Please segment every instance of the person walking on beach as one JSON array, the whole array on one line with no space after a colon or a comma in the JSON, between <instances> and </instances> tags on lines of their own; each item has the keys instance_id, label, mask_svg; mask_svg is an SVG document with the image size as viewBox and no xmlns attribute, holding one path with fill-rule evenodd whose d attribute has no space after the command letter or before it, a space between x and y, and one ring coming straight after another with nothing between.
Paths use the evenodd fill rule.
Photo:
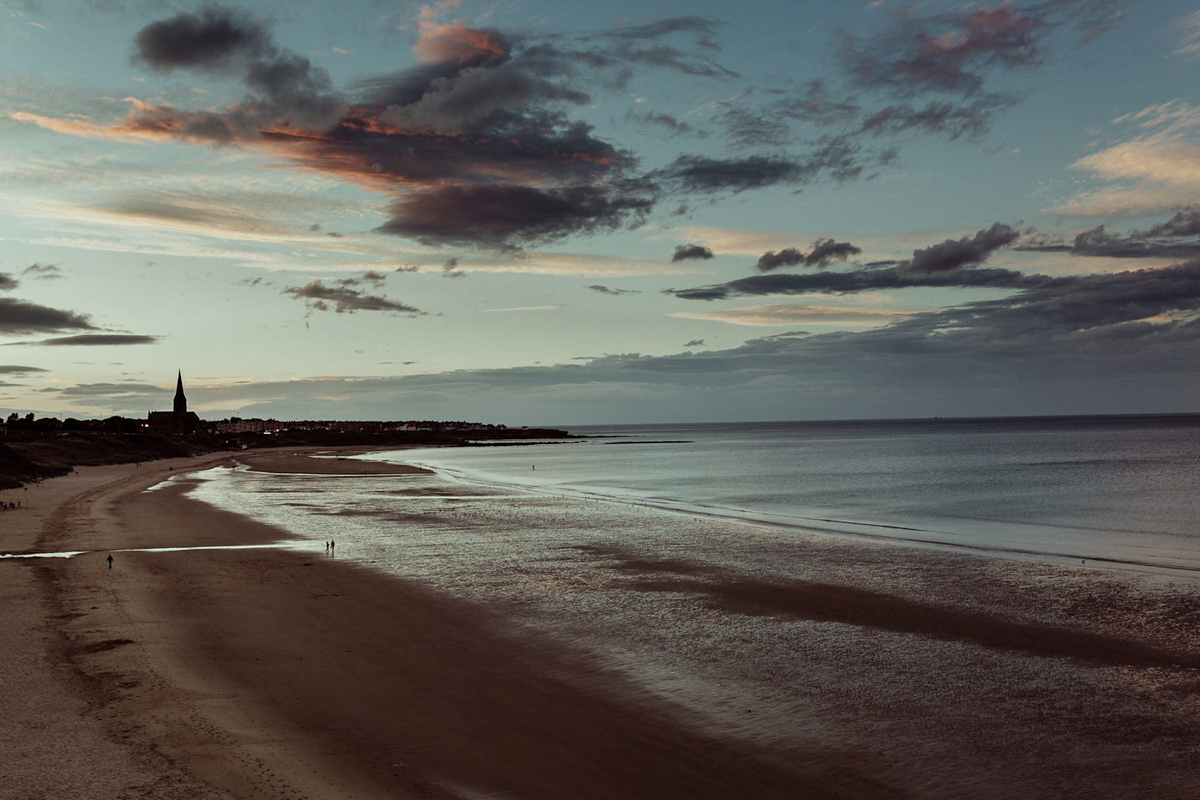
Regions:
<instances>
[{"instance_id":1,"label":"person walking on beach","mask_svg":"<svg viewBox=\"0 0 1200 800\"><path fill-rule=\"evenodd\" d=\"M107 557L108 568L111 570L112 568L113 560L114 560L111 554Z\"/></svg>"}]
</instances>

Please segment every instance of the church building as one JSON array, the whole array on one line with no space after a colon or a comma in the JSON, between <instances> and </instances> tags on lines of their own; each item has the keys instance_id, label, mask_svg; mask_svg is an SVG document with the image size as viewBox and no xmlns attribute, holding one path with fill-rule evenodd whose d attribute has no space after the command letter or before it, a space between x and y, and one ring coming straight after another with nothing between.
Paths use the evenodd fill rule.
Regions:
<instances>
[{"instance_id":1,"label":"church building","mask_svg":"<svg viewBox=\"0 0 1200 800\"><path fill-rule=\"evenodd\" d=\"M177 380L177 387L172 411L151 411L148 415L148 425L151 431L162 433L174 433L179 434L194 433L199 429L200 421L196 414L187 410L187 402L182 383L182 375L180 370Z\"/></svg>"}]
</instances>

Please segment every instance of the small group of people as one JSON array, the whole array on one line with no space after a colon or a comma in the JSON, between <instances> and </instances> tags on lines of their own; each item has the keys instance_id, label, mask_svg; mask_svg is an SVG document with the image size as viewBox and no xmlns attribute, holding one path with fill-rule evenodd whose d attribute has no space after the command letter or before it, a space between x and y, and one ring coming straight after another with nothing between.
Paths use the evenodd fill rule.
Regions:
<instances>
[{"instance_id":1,"label":"small group of people","mask_svg":"<svg viewBox=\"0 0 1200 800\"><path fill-rule=\"evenodd\" d=\"M335 546L335 541L331 540L325 543L325 548L327 553L333 553Z\"/></svg>"},{"instance_id":2,"label":"small group of people","mask_svg":"<svg viewBox=\"0 0 1200 800\"><path fill-rule=\"evenodd\" d=\"M17 509L21 507L21 503L18 499L18 501L0 501L0 510L13 510Z\"/></svg>"}]
</instances>

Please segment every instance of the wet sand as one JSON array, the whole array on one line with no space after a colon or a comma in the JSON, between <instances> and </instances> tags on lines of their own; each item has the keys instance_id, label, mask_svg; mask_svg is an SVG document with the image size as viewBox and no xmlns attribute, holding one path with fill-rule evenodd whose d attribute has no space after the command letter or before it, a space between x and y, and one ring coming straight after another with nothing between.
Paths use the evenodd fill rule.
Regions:
<instances>
[{"instance_id":1,"label":"wet sand","mask_svg":"<svg viewBox=\"0 0 1200 800\"><path fill-rule=\"evenodd\" d=\"M766 675L781 665L758 659L752 632L796 637L787 669L773 676L785 714L774 744L753 726L717 725L698 706L682 703L502 604L480 601L481 594L439 591L422 581L392 578L262 524L186 498L186 471L224 462L266 471L356 475L362 463L282 451L91 469L29 489L27 508L0 516L0 552L86 550L74 559L0 559L6 690L0 697L0 796L74 798L689 798L1096 797L1097 780L1125 796L1200 797L1193 784L1200 736L1187 712L1177 722L1169 707L1197 706L1196 635L1166 624L1187 616L1173 611L1144 630L1087 576L1075 581L1059 566L990 572L987 559L940 558L895 548L808 542L803 572L786 581L725 573L695 539L679 558L647 560L632 546L573 547L595 586L640 592L647 615L657 614L654 597L680 598L697 609L695 637L678 630L665 648L727 647L736 667ZM475 524L461 503L452 524L498 531L512 504L481 496ZM703 645L709 607L747 632L744 650L728 635ZM277 541L288 547L136 552L139 548L269 545ZM414 484L412 511L441 501ZM174 474L176 484L147 494L143 489ZM1024 751L1020 777L1003 774ZM634 527L656 518L625 511ZM964 581L976 588L970 598L958 596Z\"/></svg>"},{"instance_id":2,"label":"wet sand","mask_svg":"<svg viewBox=\"0 0 1200 800\"><path fill-rule=\"evenodd\" d=\"M269 452L238 453L234 458L235 462L263 472L344 475L375 475L428 474L428 470L407 465L380 461L358 460L349 457L358 454L374 452L374 448L343 448L336 451L323 450L309 451L282 450ZM398 447L391 450L400 450L406 448Z\"/></svg>"}]
</instances>

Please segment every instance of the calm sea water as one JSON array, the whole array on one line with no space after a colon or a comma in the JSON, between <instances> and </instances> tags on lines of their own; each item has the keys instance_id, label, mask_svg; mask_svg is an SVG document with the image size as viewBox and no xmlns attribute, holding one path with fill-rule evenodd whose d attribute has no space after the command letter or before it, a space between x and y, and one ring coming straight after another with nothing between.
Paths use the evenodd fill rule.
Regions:
<instances>
[{"instance_id":1,"label":"calm sea water","mask_svg":"<svg viewBox=\"0 0 1200 800\"><path fill-rule=\"evenodd\" d=\"M1200 415L1164 416L725 424L574 428L572 433L595 437L562 443L409 450L372 457L423 465L464 480L642 504L801 528L814 528L1035 558L1108 561L1114 566L1200 569Z\"/></svg>"}]
</instances>

